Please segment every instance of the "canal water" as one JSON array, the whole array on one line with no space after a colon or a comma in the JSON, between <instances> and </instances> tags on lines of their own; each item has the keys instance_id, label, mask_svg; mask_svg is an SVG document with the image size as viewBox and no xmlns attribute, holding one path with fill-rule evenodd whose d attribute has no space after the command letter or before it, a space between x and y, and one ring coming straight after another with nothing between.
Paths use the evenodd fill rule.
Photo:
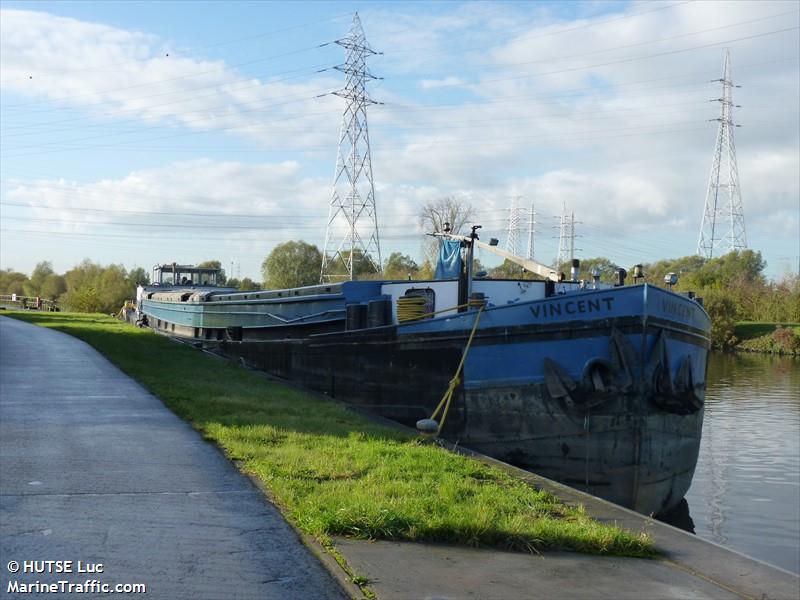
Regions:
<instances>
[{"instance_id":1,"label":"canal water","mask_svg":"<svg viewBox=\"0 0 800 600\"><path fill-rule=\"evenodd\" d=\"M751 354L732 355L712 353L709 364L705 417L699 459L692 485L686 497L695 532L699 536L796 573L800 573L800 359Z\"/></svg>"}]
</instances>

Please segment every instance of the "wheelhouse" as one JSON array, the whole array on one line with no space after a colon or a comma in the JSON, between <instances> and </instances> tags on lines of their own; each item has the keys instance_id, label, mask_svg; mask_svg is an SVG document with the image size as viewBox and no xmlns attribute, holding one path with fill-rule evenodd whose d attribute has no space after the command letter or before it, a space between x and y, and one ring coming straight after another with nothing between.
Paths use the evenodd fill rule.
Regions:
<instances>
[{"instance_id":1,"label":"wheelhouse","mask_svg":"<svg viewBox=\"0 0 800 600\"><path fill-rule=\"evenodd\" d=\"M212 267L199 267L191 265L182 265L174 263L157 264L153 268L153 276L152 281L154 285L171 286L179 286L183 285L192 286L208 286L215 287L219 285L221 269Z\"/></svg>"}]
</instances>

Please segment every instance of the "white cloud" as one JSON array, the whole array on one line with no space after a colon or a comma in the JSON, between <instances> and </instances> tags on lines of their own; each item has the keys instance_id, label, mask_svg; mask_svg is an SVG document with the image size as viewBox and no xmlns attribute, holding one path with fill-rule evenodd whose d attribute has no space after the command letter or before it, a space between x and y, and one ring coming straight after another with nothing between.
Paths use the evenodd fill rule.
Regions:
<instances>
[{"instance_id":1,"label":"white cloud","mask_svg":"<svg viewBox=\"0 0 800 600\"><path fill-rule=\"evenodd\" d=\"M419 82L420 89L427 90L434 89L443 87L458 86L464 85L466 82L461 78L453 76L448 76L441 79L424 79Z\"/></svg>"},{"instance_id":2,"label":"white cloud","mask_svg":"<svg viewBox=\"0 0 800 600\"><path fill-rule=\"evenodd\" d=\"M290 207L299 213L318 207L320 194L324 193L320 182L303 178L299 173L299 164L293 161L254 165L235 162L217 162L207 158L173 163L160 168L135 171L120 179L106 179L90 183L63 180L41 180L17 184L7 193L10 201L38 206L43 204L50 208L40 210L39 215L74 221L76 207L90 209L74 229L83 230L111 221L119 222L128 211L147 213L134 219L153 223L164 222L166 218L157 213L248 214L255 218L276 216L285 217ZM204 221L187 217L185 222L200 223ZM91 211L121 211L114 214ZM169 222L181 221L169 216ZM220 232L226 229L220 224Z\"/></svg>"},{"instance_id":3,"label":"white cloud","mask_svg":"<svg viewBox=\"0 0 800 600\"><path fill-rule=\"evenodd\" d=\"M654 57L650 56L797 25L797 15L763 19L797 7L790 2L694 2L611 22L612 14L566 19L543 5L517 4L441 5L428 9L376 6L361 14L368 41L387 56L370 58L370 66L386 80L368 85L371 96L387 104L369 108L379 218L386 229L384 253L388 255L394 233L416 227L415 213L425 201L456 194L479 205L488 235L502 236L505 211L512 191L535 201L543 219L553 219L564 201L580 221L607 240L598 250L610 255L620 233L642 236L651 231L647 259L693 253L711 160L719 105L708 101L721 93L710 81L721 75L723 44ZM340 88L339 74L273 82L243 77L229 63L182 56L165 57L165 43L149 35L39 13L3 11L2 84L33 98L57 99L111 117L135 118L160 127L153 135L182 135L187 132L225 130L267 148L308 149L293 163L248 165L229 161L178 161L161 169L138 170L124 178L80 186L79 192L157 207L154 196L206 198L197 208L296 216L285 219L287 236L318 228L311 240L323 236L332 164L342 104L339 98L311 99L318 90ZM775 253L775 245L790 246L798 233L798 43L796 31L730 42L736 93L737 144L743 199L751 246ZM688 36L684 34L748 21L753 23ZM30 183L26 198L48 193ZM36 72L33 80L25 78L43 64L61 70ZM635 3L628 11L648 11L651 3ZM95 71L111 61L121 65L110 71ZM304 217L306 229L290 229ZM75 64L93 68L76 74ZM136 197L143 185L150 195Z\"/></svg>"},{"instance_id":4,"label":"white cloud","mask_svg":"<svg viewBox=\"0 0 800 600\"><path fill-rule=\"evenodd\" d=\"M2 50L0 68L4 88L30 98L46 99L57 105L75 106L86 110L92 115L126 121L130 124L125 133L138 136L164 125L203 131L224 130L250 138L266 146L292 147L319 144L327 140L319 132L336 131L335 121L339 103L333 98L315 98L319 94L338 88L340 84L337 77L311 74L299 80L296 75L258 79L244 77L223 61L189 57L170 52L167 44L154 36L40 12L3 9L1 23ZM27 108L46 126L49 117L39 99L21 105L9 104L10 115ZM107 133L91 136L69 133L79 128L67 125L59 143L108 139ZM141 128L139 121L147 122L151 128Z\"/></svg>"}]
</instances>

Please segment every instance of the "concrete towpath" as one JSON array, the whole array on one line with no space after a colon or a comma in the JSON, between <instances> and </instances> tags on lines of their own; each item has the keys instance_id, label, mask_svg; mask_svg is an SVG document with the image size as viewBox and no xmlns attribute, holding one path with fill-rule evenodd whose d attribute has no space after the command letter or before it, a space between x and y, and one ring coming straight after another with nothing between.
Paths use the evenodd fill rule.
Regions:
<instances>
[{"instance_id":1,"label":"concrete towpath","mask_svg":"<svg viewBox=\"0 0 800 600\"><path fill-rule=\"evenodd\" d=\"M301 541L273 505L211 445L159 401L86 344L68 335L0 316L0 597L32 596L8 584L63 581L84 585L88 579L110 584L146 584L146 598L184 599L261 598L345 598L344 590ZM25 573L25 561L73 561L70 573ZM77 560L84 565L102 563L103 573L77 573ZM79 593L74 597L95 597L100 595ZM15 560L20 572L12 573Z\"/></svg>"},{"instance_id":2,"label":"concrete towpath","mask_svg":"<svg viewBox=\"0 0 800 600\"><path fill-rule=\"evenodd\" d=\"M9 579L22 582L96 579L108 583L146 583L148 598L243 598L320 599L359 595L359 589L342 584L342 571L329 559L326 572L266 498L215 449L156 399L83 342L64 334L0 317L0 597L7 592ZM548 552L538 555L440 545L334 539L335 546L356 574L366 577L378 600L677 599L800 599L800 578L581 492L484 457L478 457L573 504L583 504L594 518L651 533L662 556L653 560ZM7 563L28 560L70 560L105 564L102 574L10 574Z\"/></svg>"}]
</instances>

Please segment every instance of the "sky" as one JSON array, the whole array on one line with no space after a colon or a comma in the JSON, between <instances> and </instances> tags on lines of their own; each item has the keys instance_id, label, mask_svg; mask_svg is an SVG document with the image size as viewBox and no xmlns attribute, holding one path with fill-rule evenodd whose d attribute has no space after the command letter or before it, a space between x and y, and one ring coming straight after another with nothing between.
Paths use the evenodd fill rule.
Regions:
<instances>
[{"instance_id":1,"label":"sky","mask_svg":"<svg viewBox=\"0 0 800 600\"><path fill-rule=\"evenodd\" d=\"M333 42L346 36L356 11L373 50L367 66L379 79L369 82L368 118L382 258L399 251L421 261L425 238L418 216L423 204L450 196L474 205L484 238L497 237L504 246L512 197L536 210L534 258L551 265L557 255L559 214L574 211L577 258L605 257L622 266L695 254L718 126L724 53L731 52L734 99L735 138L748 247L761 252L774 280L800 269L800 2L672 0L663 2L0 2L0 267L29 272L43 259L61 273L85 259L149 268L158 263L221 260L230 275L260 280L260 263L277 244L298 238L323 247L344 101L333 93L343 87L344 49ZM481 255L483 264L497 264L493 257Z\"/></svg>"}]
</instances>

